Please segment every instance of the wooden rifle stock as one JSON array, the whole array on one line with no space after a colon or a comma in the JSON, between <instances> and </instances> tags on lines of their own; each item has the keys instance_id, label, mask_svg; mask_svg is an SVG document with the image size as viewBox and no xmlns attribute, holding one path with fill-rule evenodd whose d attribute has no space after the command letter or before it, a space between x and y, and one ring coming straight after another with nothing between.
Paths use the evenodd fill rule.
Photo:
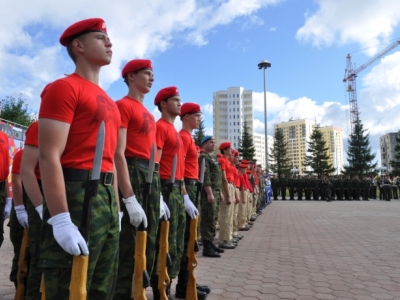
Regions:
<instances>
[{"instance_id":1,"label":"wooden rifle stock","mask_svg":"<svg viewBox=\"0 0 400 300\"><path fill-rule=\"evenodd\" d=\"M70 292L69 299L74 300L87 300L87 291L86 287L87 281L87 276L89 257L82 255L78 256L73 256L72 270L71 275L70 287L69 288Z\"/></svg>"},{"instance_id":2,"label":"wooden rifle stock","mask_svg":"<svg viewBox=\"0 0 400 300\"><path fill-rule=\"evenodd\" d=\"M28 228L24 228L23 236L20 251L18 263L17 287L17 288L14 300L21 300L25 299L25 278L27 278L28 274L28 269L26 255L27 257L27 251L29 247L30 243L29 238L29 230Z\"/></svg>"},{"instance_id":3,"label":"wooden rifle stock","mask_svg":"<svg viewBox=\"0 0 400 300\"><path fill-rule=\"evenodd\" d=\"M187 251L188 263L187 267L189 275L186 292L186 299L197 300L197 296L196 279L194 275L194 270L197 265L196 252L197 236L197 232L198 218L194 219L191 219L190 224L190 234Z\"/></svg>"},{"instance_id":4,"label":"wooden rifle stock","mask_svg":"<svg viewBox=\"0 0 400 300\"><path fill-rule=\"evenodd\" d=\"M41 285L40 288L41 296L41 300L46 300L45 288L45 284L44 275L42 275Z\"/></svg>"},{"instance_id":5,"label":"wooden rifle stock","mask_svg":"<svg viewBox=\"0 0 400 300\"><path fill-rule=\"evenodd\" d=\"M170 284L170 280L167 268L169 264L169 253L168 255L169 247L168 239L169 235L169 221L161 220L160 236L159 247L158 264L157 268L158 282L158 289L160 293L160 300L168 300L166 293L166 287Z\"/></svg>"},{"instance_id":6,"label":"wooden rifle stock","mask_svg":"<svg viewBox=\"0 0 400 300\"><path fill-rule=\"evenodd\" d=\"M150 284L149 276L146 269L146 255L147 235L147 231L137 231L136 235L136 239L134 261L135 263L134 268L132 289L132 293L131 295L133 299L138 300L146 300L146 289Z\"/></svg>"}]
</instances>

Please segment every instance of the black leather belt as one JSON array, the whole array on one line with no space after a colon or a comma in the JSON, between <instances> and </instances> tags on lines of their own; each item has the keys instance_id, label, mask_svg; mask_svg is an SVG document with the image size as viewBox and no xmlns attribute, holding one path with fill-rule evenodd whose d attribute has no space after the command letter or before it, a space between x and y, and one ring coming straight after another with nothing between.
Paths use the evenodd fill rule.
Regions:
<instances>
[{"instance_id":1,"label":"black leather belt","mask_svg":"<svg viewBox=\"0 0 400 300\"><path fill-rule=\"evenodd\" d=\"M2 191L5 187L6 181L0 181L0 189L2 189Z\"/></svg>"},{"instance_id":2,"label":"black leather belt","mask_svg":"<svg viewBox=\"0 0 400 300\"><path fill-rule=\"evenodd\" d=\"M75 169L63 169L64 179L67 181L87 181L91 180L91 171L87 170ZM99 183L103 184L105 186L109 186L113 184L114 175L113 172L101 172L100 174Z\"/></svg>"},{"instance_id":3,"label":"black leather belt","mask_svg":"<svg viewBox=\"0 0 400 300\"><path fill-rule=\"evenodd\" d=\"M130 165L138 166L143 168L148 169L149 167L149 160L144 159L136 157L126 157L127 164ZM159 165L160 164L156 163L155 164L154 172L158 172L159 170Z\"/></svg>"},{"instance_id":4,"label":"black leather belt","mask_svg":"<svg viewBox=\"0 0 400 300\"><path fill-rule=\"evenodd\" d=\"M182 186L182 180L175 180L174 184L173 185L174 187L181 188ZM171 183L170 182L168 179L160 179L160 183L163 187L163 185L167 185Z\"/></svg>"},{"instance_id":5,"label":"black leather belt","mask_svg":"<svg viewBox=\"0 0 400 300\"><path fill-rule=\"evenodd\" d=\"M193 179L189 179L185 178L184 181L184 182L186 186L190 186L191 185L196 186L198 182L198 180Z\"/></svg>"}]
</instances>

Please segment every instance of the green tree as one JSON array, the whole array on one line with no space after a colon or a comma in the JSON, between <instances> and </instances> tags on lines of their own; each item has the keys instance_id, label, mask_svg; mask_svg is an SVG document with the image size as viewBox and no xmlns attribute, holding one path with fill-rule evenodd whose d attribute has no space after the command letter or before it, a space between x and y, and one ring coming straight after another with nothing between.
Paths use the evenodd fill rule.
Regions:
<instances>
[{"instance_id":1,"label":"green tree","mask_svg":"<svg viewBox=\"0 0 400 300\"><path fill-rule=\"evenodd\" d=\"M288 145L284 138L282 130L283 129L277 128L274 134L274 145L272 149L271 154L269 154L269 158L270 162L269 165L270 169L273 173L278 175L279 178L281 174L290 174L291 164L290 159L288 155Z\"/></svg>"},{"instance_id":2,"label":"green tree","mask_svg":"<svg viewBox=\"0 0 400 300\"><path fill-rule=\"evenodd\" d=\"M358 118L355 124L353 133L349 136L347 155L348 165L344 166L344 174L353 176L357 175L361 178L368 174L375 173L375 169L377 164L372 162L375 158L376 154L371 152L371 149L369 139L369 134L366 134L366 129L363 129L363 125L360 119Z\"/></svg>"},{"instance_id":3,"label":"green tree","mask_svg":"<svg viewBox=\"0 0 400 300\"><path fill-rule=\"evenodd\" d=\"M205 132L204 120L202 119L200 123L198 128L195 131L193 135L193 139L194 139L196 145L200 147L201 146L201 142L205 135L206 135Z\"/></svg>"},{"instance_id":4,"label":"green tree","mask_svg":"<svg viewBox=\"0 0 400 300\"><path fill-rule=\"evenodd\" d=\"M239 145L238 150L241 154L244 160L254 160L255 156L255 150L253 138L252 134L250 134L249 129L249 128L246 121L244 121L243 128L242 137L239 139L238 143Z\"/></svg>"},{"instance_id":5,"label":"green tree","mask_svg":"<svg viewBox=\"0 0 400 300\"><path fill-rule=\"evenodd\" d=\"M335 171L333 165L328 163L329 157L327 152L329 148L326 146L326 142L323 138L323 135L321 131L318 126L314 128L312 133L310 137L310 141L306 143L308 144L308 151L307 149L308 154L305 155L305 159L303 165L307 167L308 166L312 168L314 173L318 174L318 178L321 178L322 175L329 175Z\"/></svg>"},{"instance_id":6,"label":"green tree","mask_svg":"<svg viewBox=\"0 0 400 300\"><path fill-rule=\"evenodd\" d=\"M36 116L28 111L28 106L25 99L22 98L22 95L19 95L18 100L11 96L7 96L1 100L1 112L0 116L1 118L13 123L19 124L24 126L28 126L32 123L37 120Z\"/></svg>"},{"instance_id":7,"label":"green tree","mask_svg":"<svg viewBox=\"0 0 400 300\"><path fill-rule=\"evenodd\" d=\"M394 160L391 160L390 165L391 163L392 169L392 175L396 176L400 176L400 130L397 134L396 141L396 145L394 149L395 153Z\"/></svg>"}]
</instances>

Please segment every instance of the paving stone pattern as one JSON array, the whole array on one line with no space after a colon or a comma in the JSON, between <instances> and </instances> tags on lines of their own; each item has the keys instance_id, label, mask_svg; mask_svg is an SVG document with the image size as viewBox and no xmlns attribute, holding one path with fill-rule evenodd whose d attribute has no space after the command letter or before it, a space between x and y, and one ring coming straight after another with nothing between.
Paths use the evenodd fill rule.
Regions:
<instances>
[{"instance_id":1,"label":"paving stone pattern","mask_svg":"<svg viewBox=\"0 0 400 300\"><path fill-rule=\"evenodd\" d=\"M213 286L207 300L228 299L239 299L243 300L258 299L266 300L285 299L309 300L316 299L356 299L360 300L377 299L400 299L400 201L337 201L328 203L321 201L273 201L258 218L250 231L240 233L245 236L236 249L225 251L221 258L205 258L199 251L196 272L198 283ZM8 280L11 256L11 247L8 237L0 251L0 299L13 299L13 286ZM152 300L152 292L148 290L148 299Z\"/></svg>"}]
</instances>

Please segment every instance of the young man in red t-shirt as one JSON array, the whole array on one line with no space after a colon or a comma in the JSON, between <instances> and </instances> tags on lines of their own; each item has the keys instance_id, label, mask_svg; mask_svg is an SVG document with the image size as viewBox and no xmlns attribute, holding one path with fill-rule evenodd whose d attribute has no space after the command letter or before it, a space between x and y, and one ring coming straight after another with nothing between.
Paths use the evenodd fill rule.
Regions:
<instances>
[{"instance_id":1,"label":"young man in red t-shirt","mask_svg":"<svg viewBox=\"0 0 400 300\"><path fill-rule=\"evenodd\" d=\"M4 220L9 217L10 213L11 205L11 198L8 197L9 193L8 188L8 179L10 163L9 146L8 137L4 132L0 131L0 209L2 213L0 213L0 224L1 228L0 235L0 248L4 240L4 229L3 231Z\"/></svg>"},{"instance_id":2,"label":"young man in red t-shirt","mask_svg":"<svg viewBox=\"0 0 400 300\"><path fill-rule=\"evenodd\" d=\"M219 247L223 249L234 249L236 246L230 241L232 236L232 232L231 230L232 226L233 210L235 199L235 193L233 181L233 173L231 169L231 164L232 150L230 142L224 142L220 144L219 149L222 155L219 159L219 162L221 166L222 174L222 184L223 200L221 200L219 205L220 219L220 225L219 236L220 242Z\"/></svg>"},{"instance_id":3,"label":"young man in red t-shirt","mask_svg":"<svg viewBox=\"0 0 400 300\"><path fill-rule=\"evenodd\" d=\"M180 265L180 270L178 276L178 282L176 286L176 298L185 299L189 275L187 267L188 265L187 248L190 236L190 227L191 219L197 218L198 212L197 208L200 200L196 198L196 194L199 178L198 151L192 136L193 130L198 128L201 120L201 110L198 104L189 102L182 105L181 108L180 118L182 122L182 128L179 133L182 140L183 152L185 159L184 180L183 193L185 208L187 212L186 217L186 223L184 239L184 247ZM210 290L209 286L198 286L197 291L197 298L200 300L205 299Z\"/></svg>"},{"instance_id":4,"label":"young man in red t-shirt","mask_svg":"<svg viewBox=\"0 0 400 300\"><path fill-rule=\"evenodd\" d=\"M147 271L149 275L156 272L155 259L158 229L160 214L160 188L158 172L158 160L155 156L156 167L153 174L152 191L148 198L147 211L142 210L144 194L143 185L147 180L152 144L156 145L156 124L153 116L143 104L145 95L150 91L154 79L151 60L137 59L127 63L122 71L122 76L129 89L127 96L116 102L121 115L121 125L119 133L115 162L118 175L118 183L121 196L120 203L121 209L124 213L120 236L118 276L114 295L115 299L130 299L131 295L134 264L136 228L143 222L147 232L146 257Z\"/></svg>"},{"instance_id":5,"label":"young man in red t-shirt","mask_svg":"<svg viewBox=\"0 0 400 300\"><path fill-rule=\"evenodd\" d=\"M161 117L156 123L157 128L156 132L156 136L158 155L160 162L160 176L161 192L164 200L162 204L165 210L169 210L170 216L166 215L169 219L169 234L168 238L169 246L169 252L172 262L171 266L168 267L168 274L171 280L178 275L180 268L180 263L183 252L186 217L185 207L181 190L185 165L184 164L183 145L179 134L174 127L174 121L181 111L181 101L178 89L173 86L159 90L155 98L154 103L158 108L161 113ZM160 297L157 287L158 277L153 274L151 281L155 300ZM170 193L170 182L172 173L174 157L177 157L175 180L172 186L172 190ZM171 284L169 284L166 291L167 297L170 297L170 288Z\"/></svg>"},{"instance_id":6,"label":"young man in red t-shirt","mask_svg":"<svg viewBox=\"0 0 400 300\"><path fill-rule=\"evenodd\" d=\"M29 250L31 257L29 268L29 272L26 289L26 299L40 299L40 286L43 269L39 265L39 255L38 251L40 244L41 225L42 221L43 197L41 187L39 164L38 124L38 120L30 125L26 132L26 137L24 151L22 158L21 169L21 178L23 183L23 187L26 193L24 195L26 198L26 209L28 214L29 228L29 233L30 245Z\"/></svg>"},{"instance_id":7,"label":"young man in red t-shirt","mask_svg":"<svg viewBox=\"0 0 400 300\"><path fill-rule=\"evenodd\" d=\"M114 291L117 271L119 228L119 219L116 189L113 184L114 158L120 124L120 116L116 103L99 87L99 75L101 67L110 64L112 55L111 45L103 19L96 18L77 22L66 29L60 38L60 43L65 46L76 67L73 74L57 80L46 86L41 96L42 100L39 115L39 159L44 196L41 244L41 264L43 268L46 299L68 299L73 256L89 255L89 264L86 287L88 299L111 299ZM104 148L100 165L101 174L97 184L91 180L98 133L103 123L105 129ZM90 220L90 228L82 227L87 232L87 241L77 227ZM91 198L91 206L83 217L85 203ZM97 193L91 192L97 188Z\"/></svg>"}]
</instances>

